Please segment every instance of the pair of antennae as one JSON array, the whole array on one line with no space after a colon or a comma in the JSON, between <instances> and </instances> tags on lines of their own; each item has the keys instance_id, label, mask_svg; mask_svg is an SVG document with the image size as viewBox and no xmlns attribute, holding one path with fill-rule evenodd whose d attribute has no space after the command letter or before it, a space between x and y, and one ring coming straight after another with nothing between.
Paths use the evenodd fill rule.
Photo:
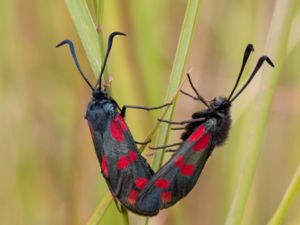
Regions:
<instances>
[{"instance_id":1,"label":"pair of antennae","mask_svg":"<svg viewBox=\"0 0 300 225\"><path fill-rule=\"evenodd\" d=\"M108 57L112 47L114 37L118 35L122 35L125 36L127 35L121 32L114 32L112 33L111 33L108 39L108 45L106 53L104 60L99 77L94 87L92 85L84 74L79 64L76 54L73 42L69 40L65 40L58 44L56 47L57 48L66 44L68 45L72 56L78 70L82 77L91 89L94 91L97 87L97 85L99 89L101 89L102 83L102 79L105 69L107 62Z\"/></svg>"},{"instance_id":2,"label":"pair of antennae","mask_svg":"<svg viewBox=\"0 0 300 225\"><path fill-rule=\"evenodd\" d=\"M232 90L227 100L230 103L232 103L243 91L249 84L257 73L265 61L271 66L274 67L274 65L270 58L267 56L261 56L257 62L257 63L252 73L246 82L242 87L233 98L233 95L238 85L240 80L246 64L252 51L254 51L253 45L252 44L248 44L245 50L241 68L237 79L233 89Z\"/></svg>"},{"instance_id":3,"label":"pair of antennae","mask_svg":"<svg viewBox=\"0 0 300 225\"><path fill-rule=\"evenodd\" d=\"M252 44L248 44L245 50L244 54L241 68L237 79L233 89L232 90L227 100L230 104L231 103L238 97L249 84L257 73L265 61L271 66L274 67L274 65L270 58L268 56L264 56L260 57L252 73L246 82L243 86L234 97L232 97L238 85L240 80L246 64L252 51L254 51L253 45ZM189 73L187 75L190 84L197 96L198 101L199 100L205 105L209 108L211 108L207 100L206 100L198 93L191 80Z\"/></svg>"}]
</instances>

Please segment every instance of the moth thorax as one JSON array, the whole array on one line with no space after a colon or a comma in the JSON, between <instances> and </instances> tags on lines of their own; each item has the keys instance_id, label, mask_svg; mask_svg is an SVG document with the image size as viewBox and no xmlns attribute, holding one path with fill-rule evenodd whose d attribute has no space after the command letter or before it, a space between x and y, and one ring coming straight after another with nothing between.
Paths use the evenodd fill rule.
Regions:
<instances>
[{"instance_id":1,"label":"moth thorax","mask_svg":"<svg viewBox=\"0 0 300 225\"><path fill-rule=\"evenodd\" d=\"M226 108L225 110L222 110L221 115L223 116L219 117L218 115L214 134L214 144L217 146L219 146L223 144L226 140L228 136L231 125L232 119L231 121L230 108Z\"/></svg>"}]
</instances>

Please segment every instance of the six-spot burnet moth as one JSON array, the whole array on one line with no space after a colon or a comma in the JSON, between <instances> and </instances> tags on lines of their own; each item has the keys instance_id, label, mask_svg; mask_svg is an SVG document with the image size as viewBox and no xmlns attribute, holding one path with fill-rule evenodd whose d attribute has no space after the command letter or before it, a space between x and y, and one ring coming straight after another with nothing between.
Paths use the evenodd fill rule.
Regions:
<instances>
[{"instance_id":1,"label":"six-spot burnet moth","mask_svg":"<svg viewBox=\"0 0 300 225\"><path fill-rule=\"evenodd\" d=\"M219 97L209 101L200 96L191 81L189 74L187 75L191 86L197 96L197 98L183 91L182 93L194 99L203 103L207 108L199 112L194 113L191 120L178 122L174 122L163 120L159 121L177 125L184 125L186 126L174 128L185 130L181 137L182 142L166 146L157 147L153 149L165 148L180 145L168 162L155 173L151 179L145 186L136 201L136 208L144 212L151 211L159 206L159 209L167 208L173 205L190 192L196 183L200 175L207 160L215 147L224 143L228 135L231 123L230 109L233 101L239 96L252 80L257 72L265 61L274 68L273 62L267 56L263 56L259 59L255 68L246 82L238 92L234 95L250 53L254 50L250 43L245 51L241 69L234 87L229 96L230 97Z\"/></svg>"},{"instance_id":2,"label":"six-spot burnet moth","mask_svg":"<svg viewBox=\"0 0 300 225\"><path fill-rule=\"evenodd\" d=\"M124 33L118 32L112 32L109 37L107 50L98 80L95 86L93 87L82 71L78 62L73 44L70 40L64 40L55 47L59 47L66 44L70 47L69 48L77 68L83 78L92 90L92 99L88 104L85 118L87 119L102 173L118 207L117 200L124 206L134 212L137 212L135 204L139 192L154 173L149 165L139 152L135 142L124 120L125 114L127 108L133 108L147 110L153 110L162 108L172 103L152 108L139 106L125 105L121 108L113 98L107 94L106 90L102 89L102 78L106 64L113 42L113 38L117 35L125 35Z\"/></svg>"}]
</instances>

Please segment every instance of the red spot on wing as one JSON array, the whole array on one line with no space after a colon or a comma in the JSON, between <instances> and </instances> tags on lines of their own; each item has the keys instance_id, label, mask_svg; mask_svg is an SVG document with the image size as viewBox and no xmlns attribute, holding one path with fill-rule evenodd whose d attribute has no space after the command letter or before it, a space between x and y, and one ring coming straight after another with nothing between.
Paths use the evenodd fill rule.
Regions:
<instances>
[{"instance_id":1,"label":"red spot on wing","mask_svg":"<svg viewBox=\"0 0 300 225\"><path fill-rule=\"evenodd\" d=\"M156 180L154 185L158 188L164 189L165 188L169 187L169 181L165 179L158 179L157 182Z\"/></svg>"},{"instance_id":2,"label":"red spot on wing","mask_svg":"<svg viewBox=\"0 0 300 225\"><path fill-rule=\"evenodd\" d=\"M172 199L172 193L170 192L162 192L161 195L161 200L165 203L170 202Z\"/></svg>"},{"instance_id":3,"label":"red spot on wing","mask_svg":"<svg viewBox=\"0 0 300 225\"><path fill-rule=\"evenodd\" d=\"M137 153L135 151L131 150L129 152L129 156L130 162L133 162L137 160Z\"/></svg>"},{"instance_id":4,"label":"red spot on wing","mask_svg":"<svg viewBox=\"0 0 300 225\"><path fill-rule=\"evenodd\" d=\"M190 136L188 140L189 142L193 142L195 141L202 136L205 131L205 127L204 125L200 125Z\"/></svg>"},{"instance_id":5,"label":"red spot on wing","mask_svg":"<svg viewBox=\"0 0 300 225\"><path fill-rule=\"evenodd\" d=\"M196 151L200 151L205 149L209 143L211 136L211 134L209 133L207 133L202 136L204 137L201 137L193 147L193 150Z\"/></svg>"},{"instance_id":6,"label":"red spot on wing","mask_svg":"<svg viewBox=\"0 0 300 225\"><path fill-rule=\"evenodd\" d=\"M187 164L183 165L180 169L180 173L183 175L187 176L191 176L193 173L195 168L194 165L190 164Z\"/></svg>"},{"instance_id":7,"label":"red spot on wing","mask_svg":"<svg viewBox=\"0 0 300 225\"><path fill-rule=\"evenodd\" d=\"M119 122L121 127L124 131L129 129L127 127L127 126L123 118L120 114L117 114L117 118Z\"/></svg>"},{"instance_id":8,"label":"red spot on wing","mask_svg":"<svg viewBox=\"0 0 300 225\"><path fill-rule=\"evenodd\" d=\"M142 189L148 182L148 179L146 178L138 178L135 180L135 184L138 189Z\"/></svg>"},{"instance_id":9,"label":"red spot on wing","mask_svg":"<svg viewBox=\"0 0 300 225\"><path fill-rule=\"evenodd\" d=\"M93 130L92 125L89 120L88 123L89 128L92 138L93 140L94 138L94 134Z\"/></svg>"},{"instance_id":10,"label":"red spot on wing","mask_svg":"<svg viewBox=\"0 0 300 225\"><path fill-rule=\"evenodd\" d=\"M117 163L117 169L121 170L126 168L128 167L130 162L129 160L126 156L122 155L119 159Z\"/></svg>"},{"instance_id":11,"label":"red spot on wing","mask_svg":"<svg viewBox=\"0 0 300 225\"><path fill-rule=\"evenodd\" d=\"M122 141L124 137L122 129L118 122L116 120L112 119L110 123L110 132L113 138L119 142L121 142Z\"/></svg>"},{"instance_id":12,"label":"red spot on wing","mask_svg":"<svg viewBox=\"0 0 300 225\"><path fill-rule=\"evenodd\" d=\"M176 156L175 160L174 158L175 164L177 167L182 167L180 166L184 165L184 156L181 155L177 156Z\"/></svg>"},{"instance_id":13,"label":"red spot on wing","mask_svg":"<svg viewBox=\"0 0 300 225\"><path fill-rule=\"evenodd\" d=\"M108 177L108 172L107 161L105 156L103 156L102 159L101 165L101 169L103 173L105 176L106 177Z\"/></svg>"},{"instance_id":14,"label":"red spot on wing","mask_svg":"<svg viewBox=\"0 0 300 225\"><path fill-rule=\"evenodd\" d=\"M130 204L135 204L136 202L137 197L138 199L139 192L132 190L131 190L128 197L127 202Z\"/></svg>"}]
</instances>

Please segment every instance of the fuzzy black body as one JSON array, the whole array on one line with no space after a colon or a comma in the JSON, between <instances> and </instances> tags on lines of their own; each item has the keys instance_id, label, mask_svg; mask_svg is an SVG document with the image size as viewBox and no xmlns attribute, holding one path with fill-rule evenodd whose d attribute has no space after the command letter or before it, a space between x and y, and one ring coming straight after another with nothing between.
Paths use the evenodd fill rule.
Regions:
<instances>
[{"instance_id":1,"label":"fuzzy black body","mask_svg":"<svg viewBox=\"0 0 300 225\"><path fill-rule=\"evenodd\" d=\"M140 178L150 179L153 175L153 171L144 158L140 154L131 134L119 112L117 103L112 98L102 91L95 92L91 101L88 105L86 115L91 132L97 156L101 167L101 171L114 198L120 201L122 205L135 212L134 200L133 191L140 191L136 186L136 181Z\"/></svg>"}]
</instances>

